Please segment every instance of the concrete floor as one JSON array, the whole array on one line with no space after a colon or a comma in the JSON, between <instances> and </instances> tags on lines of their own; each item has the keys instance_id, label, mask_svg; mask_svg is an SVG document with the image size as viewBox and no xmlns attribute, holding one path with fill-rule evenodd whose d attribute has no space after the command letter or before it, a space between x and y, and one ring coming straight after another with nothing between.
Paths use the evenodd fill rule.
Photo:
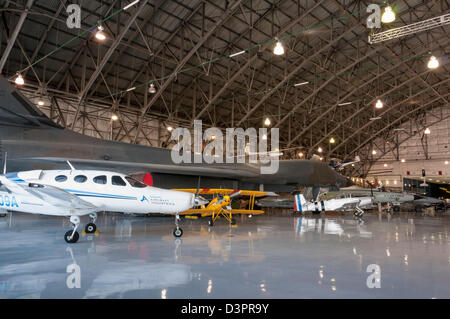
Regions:
<instances>
[{"instance_id":1,"label":"concrete floor","mask_svg":"<svg viewBox=\"0 0 450 319\"><path fill-rule=\"evenodd\" d=\"M101 234L81 237L78 243L69 245L64 242L63 235L70 225L66 219L17 213L0 219L0 298L450 298L450 216L424 217L410 213L400 213L390 218L367 212L360 223L349 214L344 216L336 215L306 216L287 214L256 216L250 219L237 217L238 227L231 227L220 219L213 228L208 228L206 220L181 220L184 233L181 242L173 239L173 217L129 217L118 214L100 214L97 224ZM371 263L380 266L379 288L368 288L367 281L371 273L365 272ZM372 274L369 281L377 283Z\"/></svg>"}]
</instances>

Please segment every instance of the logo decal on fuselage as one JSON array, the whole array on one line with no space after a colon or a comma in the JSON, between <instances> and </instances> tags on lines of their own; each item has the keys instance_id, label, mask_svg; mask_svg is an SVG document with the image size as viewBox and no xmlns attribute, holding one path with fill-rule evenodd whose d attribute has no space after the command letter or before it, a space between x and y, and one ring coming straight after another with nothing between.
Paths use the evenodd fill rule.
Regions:
<instances>
[{"instance_id":1,"label":"logo decal on fuselage","mask_svg":"<svg viewBox=\"0 0 450 319\"><path fill-rule=\"evenodd\" d=\"M141 200L141 202L146 201L148 202L148 200L145 196L144 194Z\"/></svg>"}]
</instances>

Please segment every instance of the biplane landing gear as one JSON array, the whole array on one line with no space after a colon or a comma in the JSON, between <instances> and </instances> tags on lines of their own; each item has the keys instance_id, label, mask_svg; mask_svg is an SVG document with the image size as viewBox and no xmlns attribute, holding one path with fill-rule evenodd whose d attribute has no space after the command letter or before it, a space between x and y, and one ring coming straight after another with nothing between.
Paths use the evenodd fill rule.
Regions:
<instances>
[{"instance_id":1,"label":"biplane landing gear","mask_svg":"<svg viewBox=\"0 0 450 319\"><path fill-rule=\"evenodd\" d=\"M71 216L70 219L70 221L73 225L73 230L70 230L65 233L64 238L67 243L75 243L78 241L79 237L79 233L77 231L78 226L79 228L80 222L80 217L78 216Z\"/></svg>"},{"instance_id":2,"label":"biplane landing gear","mask_svg":"<svg viewBox=\"0 0 450 319\"><path fill-rule=\"evenodd\" d=\"M173 235L177 238L179 238L183 235L183 231L179 226L179 222L180 218L178 214L178 212L175 217L175 221L176 227L173 231Z\"/></svg>"},{"instance_id":3,"label":"biplane landing gear","mask_svg":"<svg viewBox=\"0 0 450 319\"><path fill-rule=\"evenodd\" d=\"M86 225L85 228L85 232L89 234L91 233L95 233L97 229L97 227L95 223L97 218L97 214L96 213L92 213L88 215L91 219L91 222Z\"/></svg>"},{"instance_id":4,"label":"biplane landing gear","mask_svg":"<svg viewBox=\"0 0 450 319\"><path fill-rule=\"evenodd\" d=\"M210 218L208 221L208 225L212 227L213 225L214 227L214 223L213 218Z\"/></svg>"}]
</instances>

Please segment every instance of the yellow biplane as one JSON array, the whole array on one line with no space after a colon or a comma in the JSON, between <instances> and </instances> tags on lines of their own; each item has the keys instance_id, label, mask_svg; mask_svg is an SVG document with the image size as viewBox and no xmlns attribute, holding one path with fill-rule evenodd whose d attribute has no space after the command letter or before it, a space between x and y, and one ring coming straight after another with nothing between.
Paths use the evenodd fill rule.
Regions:
<instances>
[{"instance_id":1,"label":"yellow biplane","mask_svg":"<svg viewBox=\"0 0 450 319\"><path fill-rule=\"evenodd\" d=\"M202 217L206 217L210 216L209 225L213 226L216 219L222 216L230 222L233 226L236 223L232 216L237 214L256 215L263 214L264 210L255 210L254 208L255 198L273 195L276 195L268 192L240 190L226 189L208 189L175 189L173 190L193 193L199 195L212 195L213 199L198 208L190 209L179 214L182 215L199 215ZM231 207L231 202L232 198L238 196L249 196L248 207L236 209Z\"/></svg>"}]
</instances>

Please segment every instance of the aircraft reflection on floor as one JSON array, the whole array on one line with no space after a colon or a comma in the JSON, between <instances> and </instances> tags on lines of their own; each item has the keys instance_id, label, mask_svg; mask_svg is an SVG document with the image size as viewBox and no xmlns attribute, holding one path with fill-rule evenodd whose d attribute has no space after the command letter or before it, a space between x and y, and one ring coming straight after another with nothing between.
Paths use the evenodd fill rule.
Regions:
<instances>
[{"instance_id":1,"label":"aircraft reflection on floor","mask_svg":"<svg viewBox=\"0 0 450 319\"><path fill-rule=\"evenodd\" d=\"M322 218L308 217L302 216L304 217L297 217L295 220L295 230L297 235L303 235L308 232L313 232L321 234L321 233L331 235L344 235L348 237L353 237L355 236L367 238L372 238L372 232L368 231L366 226L360 220L356 219L352 220L336 218Z\"/></svg>"}]
</instances>

